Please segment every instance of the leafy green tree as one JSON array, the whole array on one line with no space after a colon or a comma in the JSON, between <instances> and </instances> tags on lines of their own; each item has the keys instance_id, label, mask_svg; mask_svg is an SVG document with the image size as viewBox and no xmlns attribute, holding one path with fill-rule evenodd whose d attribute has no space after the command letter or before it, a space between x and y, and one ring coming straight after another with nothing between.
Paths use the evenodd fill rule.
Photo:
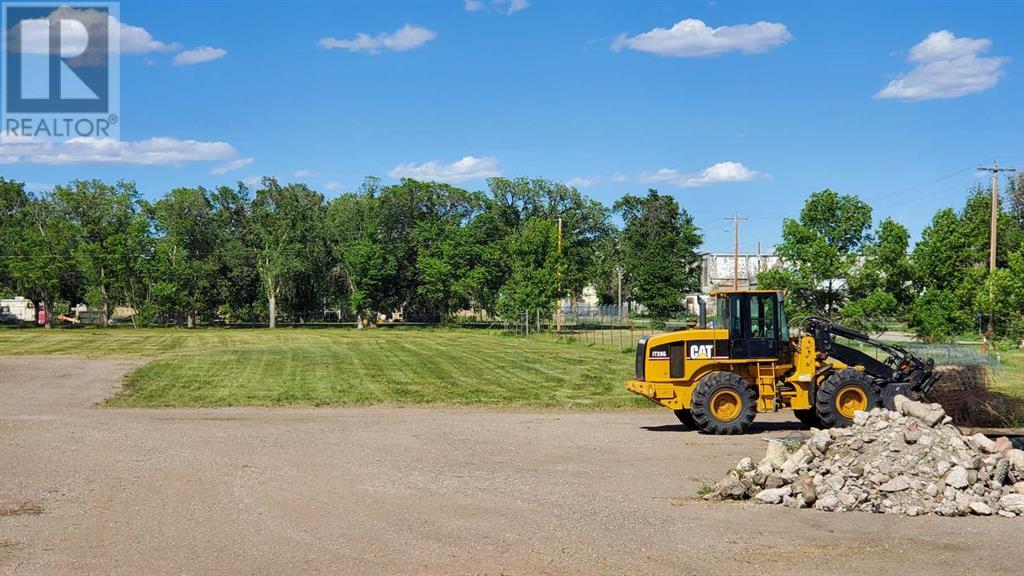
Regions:
<instances>
[{"instance_id":1,"label":"leafy green tree","mask_svg":"<svg viewBox=\"0 0 1024 576\"><path fill-rule=\"evenodd\" d=\"M83 279L88 304L99 309L101 325L108 326L113 304L121 302L137 310L142 306L146 290L144 271L151 250L148 221L139 210L139 196L133 183L121 181L112 186L97 180L76 180L66 186L56 186L51 197L57 213L70 227L74 236L74 260Z\"/></svg>"},{"instance_id":2,"label":"leafy green tree","mask_svg":"<svg viewBox=\"0 0 1024 576\"><path fill-rule=\"evenodd\" d=\"M558 276L562 261L557 249L558 236L557 223L543 219L530 219L523 225L521 233L509 237L508 256L511 267L511 274L499 292L497 307L498 313L507 318L516 318L524 312L539 313L546 316L554 309L559 295Z\"/></svg>"},{"instance_id":3,"label":"leafy green tree","mask_svg":"<svg viewBox=\"0 0 1024 576\"><path fill-rule=\"evenodd\" d=\"M474 246L469 241L469 236L463 225L470 219L480 202L471 194L456 188L444 187L439 190L441 203L415 225L414 238L418 246L417 255L417 296L424 308L436 312L444 323L458 310L470 307L476 280L468 277L473 273Z\"/></svg>"},{"instance_id":4,"label":"leafy green tree","mask_svg":"<svg viewBox=\"0 0 1024 576\"><path fill-rule=\"evenodd\" d=\"M1001 334L1017 341L1024 339L1024 247L1009 255L1007 267L996 270L986 278L984 286L977 292L976 306L980 310L985 310L992 314Z\"/></svg>"},{"instance_id":5,"label":"leafy green tree","mask_svg":"<svg viewBox=\"0 0 1024 576\"><path fill-rule=\"evenodd\" d=\"M324 213L323 197L302 184L290 184L282 187L274 178L264 178L252 205L252 227L255 241L256 263L267 302L269 324L272 329L277 325L279 298L294 299L303 284L297 280L324 265L319 259L322 236Z\"/></svg>"},{"instance_id":6,"label":"leafy green tree","mask_svg":"<svg viewBox=\"0 0 1024 576\"><path fill-rule=\"evenodd\" d=\"M951 208L940 209L933 217L932 223L923 230L920 241L916 244L912 258L916 281L920 290L949 290L960 284L968 269L980 263L977 256L970 251L971 240L957 213Z\"/></svg>"},{"instance_id":7,"label":"leafy green tree","mask_svg":"<svg viewBox=\"0 0 1024 576\"><path fill-rule=\"evenodd\" d=\"M955 335L977 329L977 313L991 314L998 317L998 311L988 308L997 304L988 294L987 286L995 286L1001 281L997 278L988 279L991 208L990 192L979 186L974 186L962 210L958 212L950 208L941 209L934 216L931 224L924 230L911 258L918 297L909 323L923 338L935 340L949 339ZM1014 220L1010 211L1004 209L998 214L997 257L997 269L1009 267L1011 254L1024 244L1024 233ZM1001 332L1006 328L997 324L996 329ZM948 310L931 309L942 305Z\"/></svg>"},{"instance_id":8,"label":"leafy green tree","mask_svg":"<svg viewBox=\"0 0 1024 576\"><path fill-rule=\"evenodd\" d=\"M186 325L190 328L195 327L199 311L208 312L214 308L219 269L216 249L222 237L217 226L215 211L208 192L201 187L173 189L151 207L157 235L154 263L154 281L161 286L166 305L177 317L184 316Z\"/></svg>"},{"instance_id":9,"label":"leafy green tree","mask_svg":"<svg viewBox=\"0 0 1024 576\"><path fill-rule=\"evenodd\" d=\"M47 327L51 327L55 310L55 302L74 293L77 287L77 272L73 258L75 247L75 234L69 223L60 216L48 195L35 197L25 192L23 183L0 179L0 243L5 249L0 274L11 292L43 304Z\"/></svg>"},{"instance_id":10,"label":"leafy green tree","mask_svg":"<svg viewBox=\"0 0 1024 576\"><path fill-rule=\"evenodd\" d=\"M991 220L991 189L976 184L971 190L960 216L961 225L968 240L968 253L971 261L987 267L989 261ZM1009 260L1009 254L1024 244L1024 232L1007 209L1013 207L1001 202L997 222L996 264L998 268L1007 267Z\"/></svg>"},{"instance_id":11,"label":"leafy green tree","mask_svg":"<svg viewBox=\"0 0 1024 576\"><path fill-rule=\"evenodd\" d=\"M521 233L526 223L536 219L548 220L556 223L561 220L562 264L557 273L559 297L578 297L586 286L596 278L599 252L609 236L615 233L608 209L598 202L587 198L574 188L564 184L544 179L507 178L490 178L488 182L488 195L484 201L483 210L468 226L475 245L480 247L478 254L479 260L484 263L474 269L472 284L479 296L474 299L485 309L490 309L498 288L511 276L512 270L503 260L502 254L508 245L508 238Z\"/></svg>"},{"instance_id":12,"label":"leafy green tree","mask_svg":"<svg viewBox=\"0 0 1024 576\"><path fill-rule=\"evenodd\" d=\"M344 290L339 291L351 312L356 316L357 326L361 327L364 316L371 318L383 308L389 284L394 280L397 267L395 255L387 252L382 245L383 231L380 220L379 180L370 177L363 185L360 192L344 194L331 201L328 206L328 241L335 263L336 276L344 283Z\"/></svg>"},{"instance_id":13,"label":"leafy green tree","mask_svg":"<svg viewBox=\"0 0 1024 576\"><path fill-rule=\"evenodd\" d=\"M856 265L858 253L868 240L872 218L870 206L853 195L841 195L828 188L810 195L801 212L799 219L786 219L783 224L782 241L775 249L783 261L783 268L764 272L758 277L759 287L789 290L789 304L797 310L797 314L816 314L831 318L838 316L847 298L845 287Z\"/></svg>"},{"instance_id":14,"label":"leafy green tree","mask_svg":"<svg viewBox=\"0 0 1024 576\"><path fill-rule=\"evenodd\" d=\"M22 238L22 232L25 226L25 210L31 199L25 190L23 183L0 178L0 256L0 294L13 292L15 282L11 274L12 268L22 256L20 250L20 245Z\"/></svg>"},{"instance_id":15,"label":"leafy green tree","mask_svg":"<svg viewBox=\"0 0 1024 576\"><path fill-rule=\"evenodd\" d=\"M251 216L251 200L248 188L240 182L235 188L222 186L212 193L210 198L214 208L213 219L217 240L214 249L219 270L217 276L217 289L218 314L229 323L245 317L253 318L257 300L261 298L261 282L256 263L256 252L257 244Z\"/></svg>"},{"instance_id":16,"label":"leafy green tree","mask_svg":"<svg viewBox=\"0 0 1024 576\"><path fill-rule=\"evenodd\" d=\"M1024 230L1024 173L1017 173L1016 176L1009 179L1006 194L1008 201L1006 210L1018 229Z\"/></svg>"},{"instance_id":17,"label":"leafy green tree","mask_svg":"<svg viewBox=\"0 0 1024 576\"><path fill-rule=\"evenodd\" d=\"M630 288L629 279L625 274L623 266L622 245L622 232L614 230L597 245L596 252L590 275L599 303L603 305L619 304L620 276L621 272L621 288L622 302L630 300Z\"/></svg>"},{"instance_id":18,"label":"leafy green tree","mask_svg":"<svg viewBox=\"0 0 1024 576\"><path fill-rule=\"evenodd\" d=\"M625 271L629 278L632 296L641 304L645 306L652 317L662 319L678 315L683 309L685 295L698 289L700 256L697 250L702 241L702 236L693 222L693 217L670 196L662 195L651 188L646 196L626 195L615 204L615 210L621 214L625 225L622 237L622 255Z\"/></svg>"},{"instance_id":19,"label":"leafy green tree","mask_svg":"<svg viewBox=\"0 0 1024 576\"><path fill-rule=\"evenodd\" d=\"M883 220L872 240L865 244L862 251L863 262L853 270L849 278L849 301L843 306L841 314L844 322L851 326L870 331L880 331L886 328L885 319L892 317L902 318L908 315L914 299L913 285L913 269L908 254L910 232L903 226L888 218Z\"/></svg>"}]
</instances>

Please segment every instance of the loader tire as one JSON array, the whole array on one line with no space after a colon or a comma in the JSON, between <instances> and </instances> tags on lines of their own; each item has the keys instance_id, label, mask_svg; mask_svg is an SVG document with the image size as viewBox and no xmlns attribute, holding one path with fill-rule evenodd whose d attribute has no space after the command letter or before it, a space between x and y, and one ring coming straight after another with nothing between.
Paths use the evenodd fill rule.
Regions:
<instances>
[{"instance_id":1,"label":"loader tire","mask_svg":"<svg viewBox=\"0 0 1024 576\"><path fill-rule=\"evenodd\" d=\"M679 410L674 410L674 412L679 421L688 428L692 430L697 430L698 427L693 417L691 410L687 409L681 409Z\"/></svg>"},{"instance_id":2,"label":"loader tire","mask_svg":"<svg viewBox=\"0 0 1024 576\"><path fill-rule=\"evenodd\" d=\"M858 410L870 411L881 404L880 394L871 377L860 371L852 369L843 369L829 376L818 389L816 396L816 411L822 426L826 428L835 427L845 427L853 424L853 413Z\"/></svg>"},{"instance_id":3,"label":"loader tire","mask_svg":"<svg viewBox=\"0 0 1024 576\"><path fill-rule=\"evenodd\" d=\"M737 374L729 372L714 372L703 378L697 385L691 399L691 414L699 430L705 433L719 435L732 435L744 433L750 426L755 416L757 399L755 389Z\"/></svg>"},{"instance_id":4,"label":"loader tire","mask_svg":"<svg viewBox=\"0 0 1024 576\"><path fill-rule=\"evenodd\" d=\"M800 423L810 428L817 428L821 427L821 423L814 409L812 407L811 409L793 410L794 415Z\"/></svg>"}]
</instances>

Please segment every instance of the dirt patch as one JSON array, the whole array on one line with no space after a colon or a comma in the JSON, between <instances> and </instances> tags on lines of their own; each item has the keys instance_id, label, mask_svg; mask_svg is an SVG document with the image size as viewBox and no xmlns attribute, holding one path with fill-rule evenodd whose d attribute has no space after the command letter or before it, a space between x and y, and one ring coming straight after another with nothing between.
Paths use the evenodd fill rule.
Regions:
<instances>
[{"instance_id":1,"label":"dirt patch","mask_svg":"<svg viewBox=\"0 0 1024 576\"><path fill-rule=\"evenodd\" d=\"M693 499L703 479L720 477L737 459L764 454L764 437L785 438L802 428L785 413L759 416L750 435L734 437L707 436L686 430L669 411L561 412L437 408L99 409L92 404L117 387L129 364L51 358L45 365L0 357L0 492L8 503L45 502L44 515L0 518L0 542L17 543L0 551L3 575L322 574L572 574L831 575L837 572L928 574L955 572L1017 574L1024 522L853 513L841 515L740 503L721 505ZM786 542L801 546L787 562Z\"/></svg>"},{"instance_id":2,"label":"dirt patch","mask_svg":"<svg viewBox=\"0 0 1024 576\"><path fill-rule=\"evenodd\" d=\"M43 513L43 507L34 503L21 503L13 506L5 505L0 505L0 517L5 517L29 515L39 515Z\"/></svg>"}]
</instances>

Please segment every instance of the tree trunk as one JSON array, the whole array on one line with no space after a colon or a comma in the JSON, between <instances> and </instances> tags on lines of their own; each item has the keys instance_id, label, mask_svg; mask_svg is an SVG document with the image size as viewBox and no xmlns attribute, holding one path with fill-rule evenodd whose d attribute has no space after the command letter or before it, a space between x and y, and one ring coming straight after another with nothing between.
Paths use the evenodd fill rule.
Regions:
<instances>
[{"instance_id":1,"label":"tree trunk","mask_svg":"<svg viewBox=\"0 0 1024 576\"><path fill-rule=\"evenodd\" d=\"M100 288L101 298L100 320L101 326L105 328L109 326L109 301L106 286L102 284Z\"/></svg>"},{"instance_id":2,"label":"tree trunk","mask_svg":"<svg viewBox=\"0 0 1024 576\"><path fill-rule=\"evenodd\" d=\"M191 329L196 327L196 313L195 309L191 309L188 313L187 318L187 328Z\"/></svg>"},{"instance_id":3,"label":"tree trunk","mask_svg":"<svg viewBox=\"0 0 1024 576\"><path fill-rule=\"evenodd\" d=\"M139 326L137 316L137 310L135 304L134 299L130 298L128 290L126 288L124 295L124 302L132 312L131 317L133 328L138 328Z\"/></svg>"},{"instance_id":4,"label":"tree trunk","mask_svg":"<svg viewBox=\"0 0 1024 576\"><path fill-rule=\"evenodd\" d=\"M276 328L276 322L277 306L276 297L272 292L268 297L269 322L269 326L271 329Z\"/></svg>"},{"instance_id":5,"label":"tree trunk","mask_svg":"<svg viewBox=\"0 0 1024 576\"><path fill-rule=\"evenodd\" d=\"M43 305L45 316L45 323L44 325L46 329L52 328L52 312L54 307L52 300L44 300Z\"/></svg>"}]
</instances>

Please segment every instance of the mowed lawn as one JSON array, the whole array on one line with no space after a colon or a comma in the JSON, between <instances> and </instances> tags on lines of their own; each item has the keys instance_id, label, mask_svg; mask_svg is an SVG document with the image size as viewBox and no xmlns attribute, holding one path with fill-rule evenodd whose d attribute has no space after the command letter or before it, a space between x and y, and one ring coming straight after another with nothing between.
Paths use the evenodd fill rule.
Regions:
<instances>
[{"instance_id":1,"label":"mowed lawn","mask_svg":"<svg viewBox=\"0 0 1024 576\"><path fill-rule=\"evenodd\" d=\"M152 360L127 376L124 391L107 402L112 406L163 407L407 404L436 404L590 409L647 406L647 402L625 391L622 385L632 372L633 354L557 341L543 337L521 338L477 330L411 329L196 329L110 329L30 329L0 330L0 355L68 355L84 357L144 357Z\"/></svg>"},{"instance_id":2,"label":"mowed lawn","mask_svg":"<svg viewBox=\"0 0 1024 576\"><path fill-rule=\"evenodd\" d=\"M1017 396L1024 396L1024 351L1018 350L1010 350L1000 354L1001 360L1001 365L994 371L993 378L993 389L998 391Z\"/></svg>"}]
</instances>

